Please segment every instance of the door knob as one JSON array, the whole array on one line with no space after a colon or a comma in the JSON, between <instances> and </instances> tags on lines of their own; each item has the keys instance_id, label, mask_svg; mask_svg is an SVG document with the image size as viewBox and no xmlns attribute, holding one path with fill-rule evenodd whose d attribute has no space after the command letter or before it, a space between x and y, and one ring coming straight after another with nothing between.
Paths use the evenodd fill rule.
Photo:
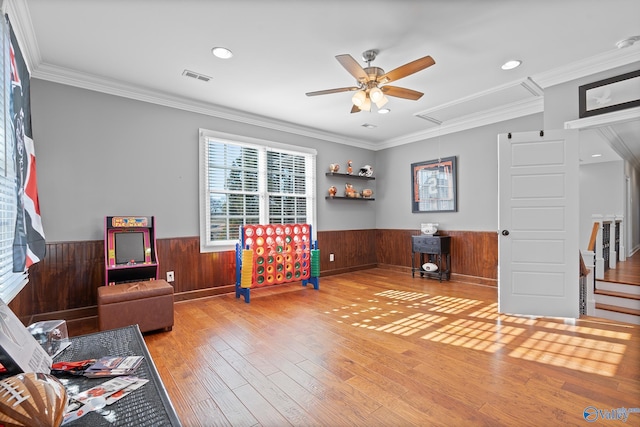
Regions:
<instances>
[{"instance_id":1,"label":"door knob","mask_svg":"<svg viewBox=\"0 0 640 427\"><path fill-rule=\"evenodd\" d=\"M507 230L503 230L502 233L502 235L507 236L509 235L509 231Z\"/></svg>"}]
</instances>

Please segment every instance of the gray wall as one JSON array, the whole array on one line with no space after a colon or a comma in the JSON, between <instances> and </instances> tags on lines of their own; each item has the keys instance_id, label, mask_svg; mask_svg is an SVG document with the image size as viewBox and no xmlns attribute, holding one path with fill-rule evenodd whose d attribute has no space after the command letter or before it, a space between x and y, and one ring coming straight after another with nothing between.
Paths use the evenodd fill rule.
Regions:
<instances>
[{"instance_id":1,"label":"gray wall","mask_svg":"<svg viewBox=\"0 0 640 427\"><path fill-rule=\"evenodd\" d=\"M99 240L104 237L103 221L105 215L155 215L158 238L199 236L198 165L198 129L203 128L295 145L316 148L318 173L317 190L319 194L317 230L370 229L375 227L375 213L368 202L338 205L324 199L329 184L323 173L333 161L345 164L350 158L357 167L366 164L375 165L373 151L315 139L110 95L36 79L31 81L33 135L36 148L39 195L45 235L48 242Z\"/></svg>"},{"instance_id":2,"label":"gray wall","mask_svg":"<svg viewBox=\"0 0 640 427\"><path fill-rule=\"evenodd\" d=\"M632 168L629 162L625 162L625 180L629 179L629 198L627 208L627 212L625 212L625 223L627 224L626 241L625 245L628 256L635 252L640 250L640 170Z\"/></svg>"},{"instance_id":3,"label":"gray wall","mask_svg":"<svg viewBox=\"0 0 640 427\"><path fill-rule=\"evenodd\" d=\"M589 242L593 224L593 215L624 215L625 186L624 169L624 162L621 160L613 162L605 162L585 165L581 165L579 174L580 178L580 223L579 227L580 239L580 250L586 250Z\"/></svg>"},{"instance_id":4,"label":"gray wall","mask_svg":"<svg viewBox=\"0 0 640 427\"><path fill-rule=\"evenodd\" d=\"M419 229L421 223L438 223L441 230L498 231L498 174L497 141L499 133L532 131L542 129L542 114L537 114L438 137L377 152L376 163L378 165L376 207L376 228L385 229ZM427 213L411 213L411 163L431 160L457 155L457 212Z\"/></svg>"}]
</instances>

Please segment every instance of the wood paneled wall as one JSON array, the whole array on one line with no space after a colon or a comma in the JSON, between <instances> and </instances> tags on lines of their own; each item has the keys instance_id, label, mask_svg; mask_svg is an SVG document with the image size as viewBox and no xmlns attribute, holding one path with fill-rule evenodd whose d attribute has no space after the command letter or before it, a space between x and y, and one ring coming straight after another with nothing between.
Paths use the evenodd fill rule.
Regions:
<instances>
[{"instance_id":1,"label":"wood paneled wall","mask_svg":"<svg viewBox=\"0 0 640 427\"><path fill-rule=\"evenodd\" d=\"M26 323L47 319L79 320L96 317L97 288L104 284L104 246L102 241L53 242L48 244L45 258L30 268L30 282L10 304L13 311ZM336 274L379 266L409 273L411 265L411 235L419 234L419 230L378 229L374 230L318 231L321 276ZM174 271L175 277L174 288L176 301L233 292L235 283L235 251L212 253L199 253L199 237L183 237L157 240L160 276L164 278L166 271ZM452 236L452 279L495 286L497 277L497 232L460 231L447 231L441 233ZM328 259L332 252L335 258L333 262Z\"/></svg>"},{"instance_id":2,"label":"wood paneled wall","mask_svg":"<svg viewBox=\"0 0 640 427\"><path fill-rule=\"evenodd\" d=\"M321 275L334 274L338 274L346 272L375 267L377 263L376 252L376 230L342 230L340 231L319 231L317 236L320 253L320 259ZM334 262L329 260L332 253L334 254Z\"/></svg>"},{"instance_id":3,"label":"wood paneled wall","mask_svg":"<svg viewBox=\"0 0 640 427\"><path fill-rule=\"evenodd\" d=\"M439 234L451 236L451 265L452 279L462 281L495 286L497 285L498 241L496 232L470 231L440 231ZM376 233L377 264L382 267L397 268L410 271L411 266L411 236L420 234L419 230L378 229Z\"/></svg>"}]
</instances>

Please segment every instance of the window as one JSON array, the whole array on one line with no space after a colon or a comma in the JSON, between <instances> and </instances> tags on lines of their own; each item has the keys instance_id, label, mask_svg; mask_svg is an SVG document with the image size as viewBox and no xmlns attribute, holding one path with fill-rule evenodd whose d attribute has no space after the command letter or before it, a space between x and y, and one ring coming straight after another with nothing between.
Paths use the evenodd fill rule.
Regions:
<instances>
[{"instance_id":1,"label":"window","mask_svg":"<svg viewBox=\"0 0 640 427\"><path fill-rule=\"evenodd\" d=\"M0 62L2 66L2 73L0 73L0 85L2 92L0 99L0 298L7 304L14 298L27 282L27 272L13 273L13 246L16 218L17 197L16 192L17 187L16 178L12 119L10 109L10 99L12 92L10 72L10 56L9 49L10 43L9 26L4 16L0 19L1 23L0 40Z\"/></svg>"},{"instance_id":2,"label":"window","mask_svg":"<svg viewBox=\"0 0 640 427\"><path fill-rule=\"evenodd\" d=\"M305 223L315 225L315 161L316 151L308 148L288 146L283 144L209 131L200 129L200 232L202 252L233 250L240 237L239 228L246 224Z\"/></svg>"}]
</instances>

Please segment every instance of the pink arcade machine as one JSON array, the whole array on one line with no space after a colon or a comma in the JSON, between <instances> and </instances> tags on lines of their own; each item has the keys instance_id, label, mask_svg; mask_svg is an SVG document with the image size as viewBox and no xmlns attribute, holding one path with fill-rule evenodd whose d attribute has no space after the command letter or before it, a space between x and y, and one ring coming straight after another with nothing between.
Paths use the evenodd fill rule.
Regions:
<instances>
[{"instance_id":1,"label":"pink arcade machine","mask_svg":"<svg viewBox=\"0 0 640 427\"><path fill-rule=\"evenodd\" d=\"M130 216L106 216L105 221L105 264L106 268L105 275L105 285L113 285L118 283L133 282L158 279L159 270L156 252L155 223L153 216L144 216L140 217Z\"/></svg>"}]
</instances>

